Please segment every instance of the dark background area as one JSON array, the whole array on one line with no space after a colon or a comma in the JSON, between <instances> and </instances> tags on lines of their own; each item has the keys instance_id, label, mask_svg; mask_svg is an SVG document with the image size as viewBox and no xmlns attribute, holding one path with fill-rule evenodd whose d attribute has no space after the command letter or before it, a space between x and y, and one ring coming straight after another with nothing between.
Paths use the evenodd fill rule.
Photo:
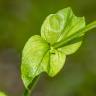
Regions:
<instances>
[{"instance_id":1,"label":"dark background area","mask_svg":"<svg viewBox=\"0 0 96 96\"><path fill-rule=\"evenodd\" d=\"M40 34L40 30L42 23L47 15L54 13L61 9L66 7L71 6L74 12L77 16L85 16L87 24L95 20L96 20L96 0L0 0L0 90L5 92L9 96L21 96L24 87L21 79L20 74L21 56L22 50L25 44L29 37L35 34ZM52 78L48 77L47 75L43 73L37 85L32 92L33 96L96 96L96 29L93 29L85 36L84 41L82 45L78 51L75 54L68 56L64 67L61 71L56 77Z\"/></svg>"}]
</instances>

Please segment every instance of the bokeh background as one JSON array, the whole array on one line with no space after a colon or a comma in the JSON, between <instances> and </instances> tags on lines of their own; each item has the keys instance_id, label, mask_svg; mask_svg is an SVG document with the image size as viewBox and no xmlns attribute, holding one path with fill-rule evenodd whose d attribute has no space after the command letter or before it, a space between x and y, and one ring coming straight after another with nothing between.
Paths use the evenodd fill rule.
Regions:
<instances>
[{"instance_id":1,"label":"bokeh background","mask_svg":"<svg viewBox=\"0 0 96 96\"><path fill-rule=\"evenodd\" d=\"M74 12L77 16L85 16L87 24L88 23L95 20L96 20L96 0L0 0L0 90L5 92L9 96L22 96L22 93L24 88L20 75L21 55L24 44L25 44L29 37L35 34L40 34L40 30L42 23L46 16L59 10L65 7L71 6ZM96 29L93 29L85 36L84 41L82 45L78 51L74 54L69 56L67 56L66 64L62 70L56 77L52 78L48 77L47 75L43 73L37 85L32 92L32 96L96 96Z\"/></svg>"}]
</instances>

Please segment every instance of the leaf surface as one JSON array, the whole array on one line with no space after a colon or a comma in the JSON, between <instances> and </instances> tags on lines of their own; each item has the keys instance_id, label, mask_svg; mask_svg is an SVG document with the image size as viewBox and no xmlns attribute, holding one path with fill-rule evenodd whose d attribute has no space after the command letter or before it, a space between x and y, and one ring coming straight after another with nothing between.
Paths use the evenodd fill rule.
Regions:
<instances>
[{"instance_id":1,"label":"leaf surface","mask_svg":"<svg viewBox=\"0 0 96 96\"><path fill-rule=\"evenodd\" d=\"M54 76L60 71L64 64L66 56L63 53L51 48L50 50L49 47L48 43L39 36L35 35L37 36L32 36L28 41L25 46L23 50L22 60L21 71L22 75L22 79L26 88L28 88L35 78L36 77L41 73L44 72L48 73L48 75L52 77Z\"/></svg>"}]
</instances>

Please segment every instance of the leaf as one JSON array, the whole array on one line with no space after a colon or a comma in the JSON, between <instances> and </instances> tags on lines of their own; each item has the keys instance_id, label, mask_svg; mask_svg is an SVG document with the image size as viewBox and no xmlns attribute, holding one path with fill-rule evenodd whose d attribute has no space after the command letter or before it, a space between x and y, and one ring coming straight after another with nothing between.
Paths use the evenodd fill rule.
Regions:
<instances>
[{"instance_id":1,"label":"leaf","mask_svg":"<svg viewBox=\"0 0 96 96\"><path fill-rule=\"evenodd\" d=\"M58 40L59 41L61 41L63 38L63 40L69 37L70 36L71 36L76 33L80 30L84 28L85 26L85 18L83 17L76 17L72 11L70 7L68 8L70 11L69 10L70 14L71 15L67 15L66 27L64 29ZM58 12L56 13L61 16L62 16L65 21L65 19L64 10L66 9L63 9Z\"/></svg>"},{"instance_id":2,"label":"leaf","mask_svg":"<svg viewBox=\"0 0 96 96\"><path fill-rule=\"evenodd\" d=\"M51 44L53 44L57 42L57 41L61 41L61 40L66 38L82 29L83 28L85 27L85 21L84 17L76 17L72 11L70 7L66 8L65 8L59 11L55 14L52 14L47 17L44 22L41 28L41 35L45 40Z\"/></svg>"},{"instance_id":3,"label":"leaf","mask_svg":"<svg viewBox=\"0 0 96 96\"><path fill-rule=\"evenodd\" d=\"M41 29L41 34L42 38L43 38L49 43L53 46L56 46L56 48L59 48L58 44L59 45L60 45L61 48L60 42L61 43L63 42L66 43L65 41L68 39L72 40L70 39L72 38L68 38L71 37L75 34L80 30L84 28L85 28L85 21L84 17L76 17L72 11L73 10L69 7L67 8L65 8L59 11L55 14L52 14L47 17L44 22ZM81 45L82 40L80 41L70 45L64 46L64 49L63 47L65 54L66 52L66 56L68 54L72 54L76 52ZM70 50L70 52L67 51Z\"/></svg>"},{"instance_id":4,"label":"leaf","mask_svg":"<svg viewBox=\"0 0 96 96\"><path fill-rule=\"evenodd\" d=\"M62 51L56 50L52 48L50 51L50 61L49 59L50 63L49 64L49 68L47 72L49 75L49 76L53 77L54 76L61 70L64 65L66 58L66 56Z\"/></svg>"},{"instance_id":5,"label":"leaf","mask_svg":"<svg viewBox=\"0 0 96 96\"><path fill-rule=\"evenodd\" d=\"M40 73L45 72L46 72L51 76L53 77L54 76L59 72L64 64L65 60L65 56L66 58L65 54L61 53L63 52L56 51L56 50L51 48L50 50L49 47L48 43L39 36L35 35L37 36L32 36L28 41L25 46L23 50L22 59L21 71L22 75L22 79L26 88L28 88L33 81L35 77L37 77Z\"/></svg>"},{"instance_id":6,"label":"leaf","mask_svg":"<svg viewBox=\"0 0 96 96\"><path fill-rule=\"evenodd\" d=\"M81 41L79 42L77 42L63 47L62 47L58 49L64 53L64 54L69 55L74 53L78 50L82 43Z\"/></svg>"},{"instance_id":7,"label":"leaf","mask_svg":"<svg viewBox=\"0 0 96 96\"><path fill-rule=\"evenodd\" d=\"M1 92L0 91L0 96L7 96L5 93Z\"/></svg>"},{"instance_id":8,"label":"leaf","mask_svg":"<svg viewBox=\"0 0 96 96\"><path fill-rule=\"evenodd\" d=\"M42 66L41 64L43 57L45 57L46 54L49 48L49 46L40 36L34 35L36 36L32 36L28 41L25 46L23 50L22 57L22 66L21 64L22 79L23 81L25 86L28 88L28 87L31 82L35 77L35 76L39 75L40 71L41 72L43 71L41 70L40 69L40 65L42 70L42 67L46 66L48 65L44 65ZM46 63L48 60L45 60Z\"/></svg>"},{"instance_id":9,"label":"leaf","mask_svg":"<svg viewBox=\"0 0 96 96\"><path fill-rule=\"evenodd\" d=\"M62 31L63 30L64 22L63 18L62 18L56 14L52 14L48 16L45 20L41 28L41 35L48 43L53 44L57 41L58 37Z\"/></svg>"},{"instance_id":10,"label":"leaf","mask_svg":"<svg viewBox=\"0 0 96 96\"><path fill-rule=\"evenodd\" d=\"M67 55L73 54L74 53L78 50L82 43L83 37L78 37L77 35L77 38L72 37L71 39L71 37L68 39L64 41L66 42L61 42L56 44L56 45L53 46L58 49L62 52ZM58 48L58 46L59 46L59 47Z\"/></svg>"},{"instance_id":11,"label":"leaf","mask_svg":"<svg viewBox=\"0 0 96 96\"><path fill-rule=\"evenodd\" d=\"M96 27L96 21L91 23L92 24L86 25L85 26L85 21L84 17L76 17L72 11L70 7L63 9L59 11L55 14L52 14L47 17L44 22L41 28L41 36L36 35L31 37L27 42L23 50L22 56L22 60L21 69L22 79L26 88L27 89L31 89L31 88L39 75L43 72L45 72L50 76L52 77L56 75L63 67L66 59L66 55L69 55L75 53L79 47L80 47L82 43L83 37L88 30L92 30L91 29Z\"/></svg>"}]
</instances>

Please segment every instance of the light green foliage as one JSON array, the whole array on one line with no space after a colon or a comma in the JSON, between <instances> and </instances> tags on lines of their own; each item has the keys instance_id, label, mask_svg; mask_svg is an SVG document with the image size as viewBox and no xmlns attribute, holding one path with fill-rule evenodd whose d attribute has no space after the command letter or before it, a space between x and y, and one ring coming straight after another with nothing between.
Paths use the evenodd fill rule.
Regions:
<instances>
[{"instance_id":1,"label":"light green foliage","mask_svg":"<svg viewBox=\"0 0 96 96\"><path fill-rule=\"evenodd\" d=\"M40 74L41 72L45 71L47 67L44 66L48 66L48 58L49 60L48 56L49 58L48 54L49 56L48 51L49 47L47 43L39 36L35 35L36 36L32 36L28 41L25 47L24 48L23 53L22 64L21 68L22 72L22 78L24 81L24 83L26 86L27 87L35 77L36 76Z\"/></svg>"},{"instance_id":2,"label":"light green foliage","mask_svg":"<svg viewBox=\"0 0 96 96\"><path fill-rule=\"evenodd\" d=\"M63 9L59 11L55 14L52 14L47 17L44 22L41 29L41 36L51 44L53 44L57 42L61 42L63 40L67 38L73 34L74 34L80 30L81 29L85 27L85 22L84 17L76 17L73 13L70 7Z\"/></svg>"},{"instance_id":3,"label":"light green foliage","mask_svg":"<svg viewBox=\"0 0 96 96\"><path fill-rule=\"evenodd\" d=\"M22 74L22 79L24 80L24 84L27 88L28 86L36 76L37 76L42 72L46 72L51 76L53 76L59 72L59 71L62 67L64 63L66 55L61 52L52 48L51 49L47 42L40 37L41 36L36 35L34 36L32 36L28 41L26 44L25 48L24 46L22 61L22 67L21 65Z\"/></svg>"},{"instance_id":4,"label":"light green foliage","mask_svg":"<svg viewBox=\"0 0 96 96\"><path fill-rule=\"evenodd\" d=\"M35 77L38 77L40 73L45 72L50 76L52 77L56 75L62 68L65 62L66 56L70 54L72 54L77 51L77 50L80 46L82 42L82 39L86 31L87 31L95 27L96 27L96 22L93 23L88 25L85 25L85 21L84 17L76 17L73 13L70 7L63 9L59 11L55 14L52 14L47 17L44 22L41 28L41 36L36 35L31 37L26 44L23 50L22 58L22 62L21 69L22 79L26 88L28 88L32 82L33 82ZM94 27L92 26L95 25Z\"/></svg>"},{"instance_id":5,"label":"light green foliage","mask_svg":"<svg viewBox=\"0 0 96 96\"><path fill-rule=\"evenodd\" d=\"M0 96L8 96L4 94L6 93L0 92Z\"/></svg>"}]
</instances>

